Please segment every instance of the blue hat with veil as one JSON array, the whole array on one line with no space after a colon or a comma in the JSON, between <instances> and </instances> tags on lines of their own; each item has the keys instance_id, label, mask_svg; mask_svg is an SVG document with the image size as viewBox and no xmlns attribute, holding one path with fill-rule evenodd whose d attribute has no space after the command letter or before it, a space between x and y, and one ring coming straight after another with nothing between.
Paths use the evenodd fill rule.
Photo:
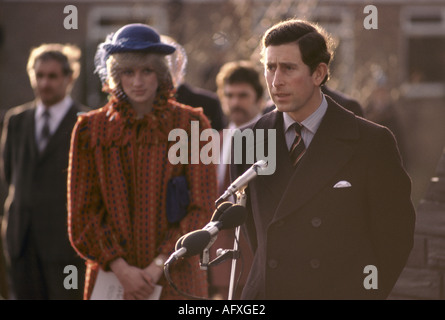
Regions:
<instances>
[{"instance_id":1,"label":"blue hat with veil","mask_svg":"<svg viewBox=\"0 0 445 320\"><path fill-rule=\"evenodd\" d=\"M106 62L110 55L115 53L130 52L139 52L156 53L165 55L172 54L176 49L175 47L161 42L160 36L156 30L145 24L136 23L125 25L116 32L108 35L105 41L99 45L95 57L95 71L104 83L108 77L107 72Z\"/></svg>"}]
</instances>

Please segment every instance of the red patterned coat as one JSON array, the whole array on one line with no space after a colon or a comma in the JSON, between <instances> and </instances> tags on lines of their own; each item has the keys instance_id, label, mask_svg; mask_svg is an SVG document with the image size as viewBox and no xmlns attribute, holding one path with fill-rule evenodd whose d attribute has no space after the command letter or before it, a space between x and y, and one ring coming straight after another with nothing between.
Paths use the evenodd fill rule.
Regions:
<instances>
[{"instance_id":1,"label":"red patterned coat","mask_svg":"<svg viewBox=\"0 0 445 320\"><path fill-rule=\"evenodd\" d=\"M90 298L99 266L109 272L109 263L119 257L124 258L129 264L142 268L148 266L159 253L172 254L176 242L183 234L203 227L210 220L216 197L216 172L214 164L170 164L168 157L169 148L177 141L168 141L168 134L172 129L182 128L189 134L189 163L190 153L191 121L199 121L200 132L210 126L208 119L203 115L202 110L182 105L170 99L168 105L154 108L151 113L140 119L136 119L134 111L127 105L110 103L104 107L80 116L73 132L71 144L68 183L68 228L71 244L81 256L87 260L87 269L84 298ZM207 274L199 269L199 257L195 256L174 263L170 270L171 277L178 289L196 296L207 297ZM190 192L190 201L186 217L176 224L167 223L166 214L166 194L168 182L172 177L185 174ZM160 299L176 299L181 298L162 276L159 283L164 288Z\"/></svg>"}]
</instances>

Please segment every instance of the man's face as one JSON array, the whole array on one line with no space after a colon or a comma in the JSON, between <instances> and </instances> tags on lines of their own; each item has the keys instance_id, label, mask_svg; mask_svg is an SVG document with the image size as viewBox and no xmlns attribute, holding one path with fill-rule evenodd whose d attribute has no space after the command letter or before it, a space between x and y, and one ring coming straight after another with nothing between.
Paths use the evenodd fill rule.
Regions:
<instances>
[{"instance_id":1,"label":"man's face","mask_svg":"<svg viewBox=\"0 0 445 320\"><path fill-rule=\"evenodd\" d=\"M62 66L57 60L37 60L34 67L35 77L35 81L32 81L34 91L36 96L42 101L45 106L49 107L59 102L64 99L68 92L68 88L72 82L72 77L63 74Z\"/></svg>"},{"instance_id":2,"label":"man's face","mask_svg":"<svg viewBox=\"0 0 445 320\"><path fill-rule=\"evenodd\" d=\"M270 96L277 107L279 111L286 112L295 120L301 122L316 110L321 102L320 84L324 77L320 79L323 70L318 69L311 74L310 69L302 60L301 53L298 44L292 43L267 47L265 51L265 76Z\"/></svg>"},{"instance_id":3,"label":"man's face","mask_svg":"<svg viewBox=\"0 0 445 320\"><path fill-rule=\"evenodd\" d=\"M224 89L222 103L231 122L235 123L236 126L241 126L254 118L261 110L261 99L257 98L256 92L252 86L248 83L233 83L231 84L225 84Z\"/></svg>"}]
</instances>

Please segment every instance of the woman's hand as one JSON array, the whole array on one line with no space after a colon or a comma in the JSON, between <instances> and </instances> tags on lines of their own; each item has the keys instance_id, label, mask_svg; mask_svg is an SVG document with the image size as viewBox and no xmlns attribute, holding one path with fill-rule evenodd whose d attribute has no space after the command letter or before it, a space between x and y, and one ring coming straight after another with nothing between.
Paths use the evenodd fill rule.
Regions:
<instances>
[{"instance_id":1,"label":"woman's hand","mask_svg":"<svg viewBox=\"0 0 445 320\"><path fill-rule=\"evenodd\" d=\"M164 268L163 263L167 260L167 256L161 254L147 267L144 270L147 274L153 281L153 283L157 283L162 276L164 271L163 272ZM156 262L156 260L162 261L162 263L158 265Z\"/></svg>"},{"instance_id":2,"label":"woman's hand","mask_svg":"<svg viewBox=\"0 0 445 320\"><path fill-rule=\"evenodd\" d=\"M147 269L141 269L137 267L129 265L123 258L118 258L110 264L110 269L114 272L121 283L124 289L124 294L123 298L126 300L139 300L146 299L153 293L155 282L152 277L150 273L145 270Z\"/></svg>"}]
</instances>

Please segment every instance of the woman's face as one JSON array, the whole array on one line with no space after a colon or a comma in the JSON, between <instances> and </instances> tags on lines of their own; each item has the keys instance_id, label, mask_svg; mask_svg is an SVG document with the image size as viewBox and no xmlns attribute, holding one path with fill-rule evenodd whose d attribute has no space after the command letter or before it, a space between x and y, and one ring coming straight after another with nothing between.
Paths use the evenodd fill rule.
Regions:
<instances>
[{"instance_id":1,"label":"woman's face","mask_svg":"<svg viewBox=\"0 0 445 320\"><path fill-rule=\"evenodd\" d=\"M152 67L146 66L138 66L136 65L134 66L125 67L121 72L120 77L120 82L123 90L127 96L131 104L136 105L151 105L156 97L156 93L158 86L158 81L157 76L155 72Z\"/></svg>"}]
</instances>

